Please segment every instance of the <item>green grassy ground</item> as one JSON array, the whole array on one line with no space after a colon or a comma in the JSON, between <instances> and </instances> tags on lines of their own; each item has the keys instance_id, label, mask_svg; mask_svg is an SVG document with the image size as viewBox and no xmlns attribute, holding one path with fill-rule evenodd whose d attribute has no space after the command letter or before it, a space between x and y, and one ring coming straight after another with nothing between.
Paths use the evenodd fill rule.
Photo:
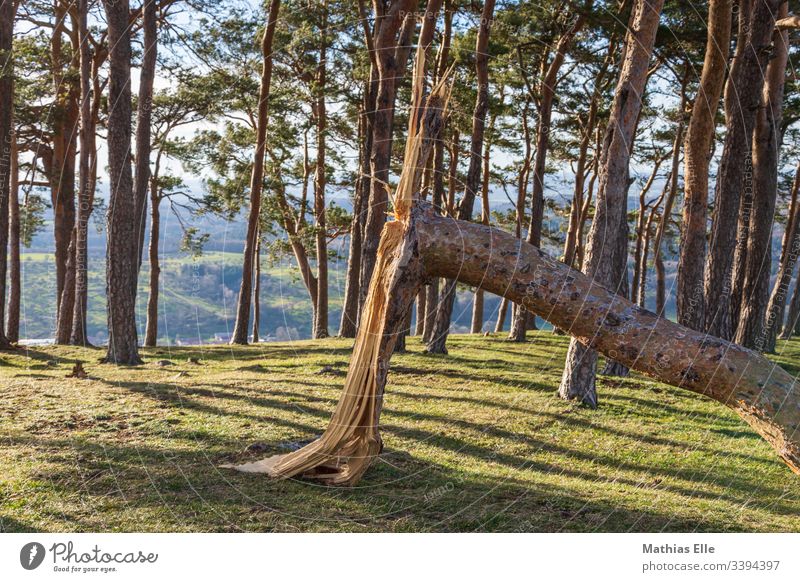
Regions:
<instances>
[{"instance_id":1,"label":"green grassy ground","mask_svg":"<svg viewBox=\"0 0 800 582\"><path fill-rule=\"evenodd\" d=\"M384 452L356 489L329 488L297 480L274 483L261 476L218 469L223 462L250 460L295 447L321 433L337 400L349 358L350 340L231 347L146 350L142 368L120 368L96 363L102 351L67 348L47 348L0 355L0 529L10 531L800 531L800 479L780 463L770 447L733 414L710 400L636 376L622 381L600 380L601 407L594 412L554 398L567 339L540 332L527 344L510 344L497 337L452 337L449 356L426 356L416 338L409 341L409 353L394 358L383 417ZM780 361L795 374L799 371L800 341L780 344ZM66 379L73 360L84 360L90 379ZM200 365L187 362L188 357L201 357ZM165 358L174 365L156 365Z\"/></svg>"}]
</instances>

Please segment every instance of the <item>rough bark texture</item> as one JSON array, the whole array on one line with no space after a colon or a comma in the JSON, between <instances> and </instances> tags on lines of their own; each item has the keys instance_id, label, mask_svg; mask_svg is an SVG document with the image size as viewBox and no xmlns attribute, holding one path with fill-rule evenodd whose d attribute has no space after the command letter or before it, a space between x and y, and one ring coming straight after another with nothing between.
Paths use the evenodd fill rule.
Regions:
<instances>
[{"instance_id":1,"label":"rough bark texture","mask_svg":"<svg viewBox=\"0 0 800 582\"><path fill-rule=\"evenodd\" d=\"M495 3L495 0L486 0L483 7L475 48L476 62L476 74L478 87L473 117L470 161L465 186L464 194L458 208L457 215L460 220L471 220L475 198L481 183L483 140L484 142L485 122L489 104L488 85L489 81L488 70L488 44ZM443 294L439 301L433 332L425 348L428 353L447 354L446 344L451 322L457 285L449 283L444 286Z\"/></svg>"},{"instance_id":2,"label":"rough bark texture","mask_svg":"<svg viewBox=\"0 0 800 582\"><path fill-rule=\"evenodd\" d=\"M731 289L733 261L736 242L737 224L743 187L750 161L752 134L762 91L776 13L781 0L761 0L752 3L748 0L743 0L739 6L740 18L736 52L725 92L726 134L723 152L718 169L708 261L706 265L704 286L705 308L705 329L709 334L726 339L732 338L734 323L731 319Z\"/></svg>"},{"instance_id":3,"label":"rough bark texture","mask_svg":"<svg viewBox=\"0 0 800 582\"><path fill-rule=\"evenodd\" d=\"M6 296L7 253L9 228L8 224L9 208L9 197L16 194L12 191L12 170L16 170L16 165L12 160L16 154L14 146L13 109L13 63L12 56L14 9L13 2L5 1L0 3L0 349L7 349L10 345L3 327Z\"/></svg>"},{"instance_id":4,"label":"rough bark texture","mask_svg":"<svg viewBox=\"0 0 800 582\"><path fill-rule=\"evenodd\" d=\"M800 394L791 375L753 351L672 323L612 293L592 279L552 259L538 249L502 231L438 215L428 205L417 204L406 219L387 224L383 233L376 278L371 282L369 308L364 314L342 395L323 437L297 451L236 467L240 471L264 473L280 479L301 475L336 485L355 485L383 447L378 427L389 362L399 323L403 321L425 279L440 276L474 285L516 301L610 358L659 380L713 399L732 409L765 438L793 471L800 473Z\"/></svg>"},{"instance_id":5,"label":"rough bark texture","mask_svg":"<svg viewBox=\"0 0 800 582\"><path fill-rule=\"evenodd\" d=\"M271 0L268 21L261 45L263 61L259 94L256 140L256 148L250 184L250 205L243 257L242 279L237 304L237 312L231 344L247 344L252 296L254 255L260 218L261 196L263 185L263 172L269 104L270 87L273 66L272 47L281 0Z\"/></svg>"},{"instance_id":6,"label":"rough bark texture","mask_svg":"<svg viewBox=\"0 0 800 582\"><path fill-rule=\"evenodd\" d=\"M793 335L800 335L800 277L798 277L796 281L787 319L781 334L781 339L789 339Z\"/></svg>"},{"instance_id":7,"label":"rough bark texture","mask_svg":"<svg viewBox=\"0 0 800 582\"><path fill-rule=\"evenodd\" d=\"M142 12L143 50L142 65L140 70L136 128L135 173L134 180L135 217L136 236L138 243L135 258L137 276L141 268L146 228L146 213L150 176L151 130L153 88L155 77L157 54L157 11L156 0L143 0Z\"/></svg>"},{"instance_id":8,"label":"rough bark texture","mask_svg":"<svg viewBox=\"0 0 800 582\"><path fill-rule=\"evenodd\" d=\"M316 164L314 182L314 214L316 230L315 238L317 265L317 299L314 312L312 335L314 339L328 338L328 261L326 215L326 146L327 114L325 101L327 54L327 6L323 5L324 16L320 32L321 38L315 82L316 95L313 109L316 122Z\"/></svg>"},{"instance_id":9,"label":"rough bark texture","mask_svg":"<svg viewBox=\"0 0 800 582\"><path fill-rule=\"evenodd\" d=\"M151 216L150 237L148 251L149 273L149 290L148 297L146 327L144 345L148 347L153 347L157 346L158 328L158 317L159 283L161 269L159 255L160 225L160 198L157 184L154 179L150 185L150 212Z\"/></svg>"},{"instance_id":10,"label":"rough bark texture","mask_svg":"<svg viewBox=\"0 0 800 582\"><path fill-rule=\"evenodd\" d=\"M798 228L798 220L800 216L800 201L797 196L800 191L800 163L798 163L793 184L786 229L783 237L779 268L770 298L767 311L766 328L766 338L764 351L772 353L775 349L777 336L783 325L782 339L789 339L789 326L783 326L786 313L786 305L791 282L797 259L800 254L800 228Z\"/></svg>"},{"instance_id":11,"label":"rough bark texture","mask_svg":"<svg viewBox=\"0 0 800 582\"><path fill-rule=\"evenodd\" d=\"M745 346L762 352L766 347L769 328L777 323L766 321L769 293L772 247L771 242L777 195L778 169L781 140L781 125L785 77L788 58L788 31L775 31L773 39L773 53L768 65L761 106L758 112L753 141L753 209L750 223L747 254L738 323L735 340ZM778 16L787 16L788 4L783 2Z\"/></svg>"},{"instance_id":12,"label":"rough bark texture","mask_svg":"<svg viewBox=\"0 0 800 582\"><path fill-rule=\"evenodd\" d=\"M710 0L709 7L707 42L699 89L693 105L684 148L684 204L677 276L677 317L681 324L696 330L704 329L705 305L703 293L703 276L706 252L706 230L708 198L709 166L713 151L713 143L716 125L714 121L725 80L725 69L728 59L731 25L732 0Z\"/></svg>"},{"instance_id":13,"label":"rough bark texture","mask_svg":"<svg viewBox=\"0 0 800 582\"><path fill-rule=\"evenodd\" d=\"M18 153L16 149L16 140L12 136L12 143L10 164L9 195L9 219L8 242L9 251L8 260L8 298L5 325L5 334L9 342L17 342L19 338L21 290L20 236L21 232L19 199L18 170Z\"/></svg>"},{"instance_id":14,"label":"rough bark texture","mask_svg":"<svg viewBox=\"0 0 800 582\"><path fill-rule=\"evenodd\" d=\"M378 83L373 121L370 157L370 188L362 242L361 269L359 281L359 312L365 301L376 259L377 249L388 206L388 193L387 186L391 157L393 125L395 109L396 88L404 72L406 61L403 44L408 41L415 24L412 12L416 4L413 0L392 0L385 12L376 13L376 33L374 42L378 73ZM383 7L379 1L375 6Z\"/></svg>"},{"instance_id":15,"label":"rough bark texture","mask_svg":"<svg viewBox=\"0 0 800 582\"><path fill-rule=\"evenodd\" d=\"M583 271L599 285L617 289L625 273L627 260L627 194L629 182L629 161L636 127L641 107L641 99L648 76L648 66L664 0L640 0L636 6L631 29L627 37L623 61L601 154L596 210L588 238L587 254ZM595 383L597 353L573 338L569 347L559 392L561 398L578 400L590 406L597 406ZM568 327L565 332L575 335Z\"/></svg>"},{"instance_id":16,"label":"rough bark texture","mask_svg":"<svg viewBox=\"0 0 800 582\"><path fill-rule=\"evenodd\" d=\"M96 166L95 161L96 152L95 141L96 119L92 106L92 66L93 62L89 39L88 20L89 0L80 0L78 7L78 30L80 42L80 129L79 186L75 241L75 285L72 324L70 335L70 344L88 346L87 323L88 293L88 237L89 219L92 212Z\"/></svg>"},{"instance_id":17,"label":"rough bark texture","mask_svg":"<svg viewBox=\"0 0 800 582\"><path fill-rule=\"evenodd\" d=\"M74 19L70 30L66 23L74 17L66 0L56 0L54 4L55 24L51 38L52 78L56 98L53 104L53 118L51 156L45 156L45 169L50 182L53 213L54 245L56 276L56 339L68 337L72 319L72 309L65 312L60 311L67 273L67 266L74 263L69 255L75 219L75 164L78 123L78 109L79 87L76 76L68 73L78 68L78 37ZM64 65L65 55L64 36L69 38L71 57L66 69Z\"/></svg>"},{"instance_id":18,"label":"rough bark texture","mask_svg":"<svg viewBox=\"0 0 800 582\"><path fill-rule=\"evenodd\" d=\"M108 36L110 49L108 141L109 173L111 190L108 214L108 239L106 255L106 284L109 339L106 361L114 363L132 365L141 363L138 352L135 312L135 264L131 264L137 248L134 214L135 210L130 152L131 142L131 88L130 84L131 50L129 29L129 0L104 0L108 26Z\"/></svg>"}]
</instances>

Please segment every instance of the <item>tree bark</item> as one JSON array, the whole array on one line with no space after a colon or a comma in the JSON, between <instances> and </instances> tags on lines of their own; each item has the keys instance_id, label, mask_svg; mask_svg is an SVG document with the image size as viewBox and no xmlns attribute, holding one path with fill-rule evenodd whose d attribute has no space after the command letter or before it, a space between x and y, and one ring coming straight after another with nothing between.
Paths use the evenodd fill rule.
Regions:
<instances>
[{"instance_id":1,"label":"tree bark","mask_svg":"<svg viewBox=\"0 0 800 582\"><path fill-rule=\"evenodd\" d=\"M726 339L731 339L734 324L731 320L731 291L733 259L736 242L736 228L740 207L742 189L751 160L751 142L756 113L761 97L771 38L778 7L782 0L765 0L752 3L748 0L741 0L739 10L739 30L737 46L725 92L726 134L724 147L718 170L708 261L706 265L704 286L705 302L705 329L709 334Z\"/></svg>"},{"instance_id":2,"label":"tree bark","mask_svg":"<svg viewBox=\"0 0 800 582\"><path fill-rule=\"evenodd\" d=\"M75 260L69 253L76 248L71 244L75 220L75 173L76 141L78 129L78 105L79 87L73 74L66 74L62 67L64 55L62 35L70 34L72 54L68 68L77 68L78 58L78 40L74 20L72 30L67 29L67 19L73 17L65 0L55 0L55 15L56 23L53 29L52 46L53 84L55 92L52 157L49 169L49 176L54 217L55 258L56 266L56 343L67 343L72 325L73 310L70 301L62 301L69 267L75 265ZM65 311L60 310L64 304L70 307ZM74 291L70 289L66 291L68 298ZM72 281L73 274L68 274Z\"/></svg>"},{"instance_id":3,"label":"tree bark","mask_svg":"<svg viewBox=\"0 0 800 582\"><path fill-rule=\"evenodd\" d=\"M254 277L253 302L252 342L257 344L260 340L260 335L259 331L260 325L260 290L261 268L260 253L262 240L259 232L254 258Z\"/></svg>"},{"instance_id":4,"label":"tree bark","mask_svg":"<svg viewBox=\"0 0 800 582\"><path fill-rule=\"evenodd\" d=\"M524 214L532 157L532 138L528 120L529 106L531 98L528 94L522 113L522 124L524 148L524 156L520 171L517 177L517 197L515 207L515 234L518 238L522 239ZM520 314L520 305L513 304L511 311L511 320L508 341L520 343L526 341L527 323L527 316L522 309Z\"/></svg>"},{"instance_id":5,"label":"tree bark","mask_svg":"<svg viewBox=\"0 0 800 582\"><path fill-rule=\"evenodd\" d=\"M641 108L641 100L648 76L648 67L664 0L638 0L631 21L632 25L627 37L622 65L601 155L596 211L589 235L586 262L582 269L598 285L618 289L626 270L628 228L627 215L627 194L629 182L629 163L635 131ZM597 352L573 339L570 344L558 395L565 399L576 399L592 407L598 405L595 384ZM567 333L575 335L571 329L566 328Z\"/></svg>"},{"instance_id":6,"label":"tree bark","mask_svg":"<svg viewBox=\"0 0 800 582\"><path fill-rule=\"evenodd\" d=\"M790 286L797 259L800 254L800 228L798 228L798 218L800 218L800 206L797 195L800 191L800 161L798 163L792 187L791 202L789 208L789 214L782 242L782 247L778 273L771 293L767 310L765 352L771 353L775 350L777 337L782 325L784 333L791 331L788 326L783 326L786 312L786 305ZM790 333L780 336L784 339L788 339Z\"/></svg>"},{"instance_id":7,"label":"tree bark","mask_svg":"<svg viewBox=\"0 0 800 582\"><path fill-rule=\"evenodd\" d=\"M778 168L782 138L781 127L785 77L788 59L788 31L775 30L773 37L773 51L767 67L767 76L753 136L753 197L754 205L750 223L744 281L739 312L740 317L735 338L737 343L758 351L770 348L768 338L770 325L766 318L769 296L769 286L771 274L772 232L777 196ZM783 2L779 10L779 17L788 16L788 3Z\"/></svg>"},{"instance_id":8,"label":"tree bark","mask_svg":"<svg viewBox=\"0 0 800 582\"><path fill-rule=\"evenodd\" d=\"M128 0L104 0L108 26L108 38L110 49L108 140L108 160L111 191L108 214L106 269L107 308L109 339L106 361L117 364L134 365L143 363L139 357L135 313L135 272L130 258L135 257L138 242L136 238L132 172L130 157L131 137L131 88L130 84L131 48L129 29L130 8Z\"/></svg>"},{"instance_id":9,"label":"tree bark","mask_svg":"<svg viewBox=\"0 0 800 582\"><path fill-rule=\"evenodd\" d=\"M15 147L13 112L14 98L13 47L14 2L0 2L0 324L5 323L7 259L7 251L9 240L9 198L16 195L13 185L12 171L16 176ZM9 349L11 344L6 336L5 325L0 326L0 349Z\"/></svg>"},{"instance_id":10,"label":"tree bark","mask_svg":"<svg viewBox=\"0 0 800 582\"><path fill-rule=\"evenodd\" d=\"M143 54L139 82L136 128L135 172L134 179L135 219L136 235L138 243L133 263L138 278L142 262L146 225L146 210L150 177L151 129L153 89L155 77L158 44L157 40L157 0L144 0L141 8L143 31Z\"/></svg>"},{"instance_id":11,"label":"tree bark","mask_svg":"<svg viewBox=\"0 0 800 582\"><path fill-rule=\"evenodd\" d=\"M786 322L781 335L781 339L788 339L793 335L800 335L800 277L798 277L795 286Z\"/></svg>"},{"instance_id":12,"label":"tree bark","mask_svg":"<svg viewBox=\"0 0 800 582\"><path fill-rule=\"evenodd\" d=\"M658 380L715 400L734 410L773 446L780 458L795 472L800 474L800 393L792 376L758 354L740 346L683 327L639 307L510 234L492 228L440 216L425 204L416 204L408 217L385 225L375 277L371 283L369 299L340 400L323 436L298 451L231 468L283 478L303 475L334 485L355 485L382 449L379 424L388 371L397 331L425 280L433 276L454 279L508 297L572 334L587 346ZM517 268L520 263L531 267L523 271Z\"/></svg>"},{"instance_id":13,"label":"tree bark","mask_svg":"<svg viewBox=\"0 0 800 582\"><path fill-rule=\"evenodd\" d=\"M699 89L693 105L685 142L684 177L684 202L679 260L677 272L677 316L680 324L699 331L705 328L705 302L703 292L703 276L706 252L706 230L708 198L709 166L713 152L716 123L715 118L725 80L725 70L728 59L728 48L730 43L732 0L710 0L709 7L707 42Z\"/></svg>"},{"instance_id":14,"label":"tree bark","mask_svg":"<svg viewBox=\"0 0 800 582\"><path fill-rule=\"evenodd\" d=\"M21 291L21 269L20 256L21 232L19 198L18 167L18 154L15 134L12 141L10 164L9 197L9 218L8 243L9 249L8 262L9 282L5 329L6 337L9 342L16 343L19 339Z\"/></svg>"},{"instance_id":15,"label":"tree bark","mask_svg":"<svg viewBox=\"0 0 800 582\"><path fill-rule=\"evenodd\" d=\"M75 285L72 324L70 332L70 344L84 346L89 345L87 327L88 287L88 237L89 219L92 211L96 170L96 117L92 105L92 70L93 62L89 38L88 20L89 0L79 0L78 9L78 34L80 41L79 63L80 67L80 127L79 188L77 212L75 244ZM99 95L95 95L93 99L99 99Z\"/></svg>"},{"instance_id":16,"label":"tree bark","mask_svg":"<svg viewBox=\"0 0 800 582\"><path fill-rule=\"evenodd\" d=\"M149 272L149 292L148 296L146 328L144 346L149 347L157 346L158 328L158 311L160 268L159 248L160 230L160 198L156 182L152 181L150 187L150 212L151 216L150 237L148 250Z\"/></svg>"},{"instance_id":17,"label":"tree bark","mask_svg":"<svg viewBox=\"0 0 800 582\"><path fill-rule=\"evenodd\" d=\"M662 243L666 232L668 228L674 202L678 194L680 165L681 144L683 140L684 116L686 101L686 90L689 80L689 73L690 69L687 64L686 72L681 83L681 99L679 105L679 117L676 129L673 144L668 194L664 202L664 207L655 236L653 252L656 271L656 313L660 316L664 316L666 301L665 270L662 252Z\"/></svg>"},{"instance_id":18,"label":"tree bark","mask_svg":"<svg viewBox=\"0 0 800 582\"><path fill-rule=\"evenodd\" d=\"M483 141L485 129L485 121L489 103L488 86L489 82L488 67L488 45L490 30L494 12L495 0L485 0L481 15L481 20L477 36L475 52L476 64L476 75L478 87L473 119L470 159L464 194L458 208L457 215L460 220L471 220L475 198L481 183ZM426 352L431 353L447 354L446 343L450 328L457 285L448 282L445 286L438 307L432 336L426 346Z\"/></svg>"},{"instance_id":19,"label":"tree bark","mask_svg":"<svg viewBox=\"0 0 800 582\"><path fill-rule=\"evenodd\" d=\"M273 65L272 48L281 0L271 0L267 25L262 39L261 46L263 60L259 94L257 127L256 134L256 147L250 185L250 207L243 256L242 279L238 296L236 320L230 344L247 345L252 295L254 257L260 219L261 197L263 186L263 173L269 105L270 88Z\"/></svg>"},{"instance_id":20,"label":"tree bark","mask_svg":"<svg viewBox=\"0 0 800 582\"><path fill-rule=\"evenodd\" d=\"M328 337L328 260L326 214L326 146L327 116L325 99L327 56L327 4L323 3L323 19L320 34L319 56L316 74L314 114L317 125L316 132L316 165L314 183L314 206L317 271L317 299L313 325L313 339L322 339Z\"/></svg>"},{"instance_id":21,"label":"tree bark","mask_svg":"<svg viewBox=\"0 0 800 582\"><path fill-rule=\"evenodd\" d=\"M361 270L359 278L359 313L364 303L375 263L378 244L388 208L388 193L387 186L390 168L396 93L397 86L404 73L406 62L398 53L409 38L415 27L415 21L412 13L416 4L413 0L392 0L386 9L376 13L376 35L374 41L378 73L378 83L373 121L370 161L370 188L362 241ZM380 2L374 6L383 7Z\"/></svg>"}]
</instances>

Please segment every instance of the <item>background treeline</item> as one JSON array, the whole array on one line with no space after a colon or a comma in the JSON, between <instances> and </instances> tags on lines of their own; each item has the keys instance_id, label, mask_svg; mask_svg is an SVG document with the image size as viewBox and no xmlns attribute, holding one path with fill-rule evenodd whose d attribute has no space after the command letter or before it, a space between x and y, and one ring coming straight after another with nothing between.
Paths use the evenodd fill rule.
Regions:
<instances>
[{"instance_id":1,"label":"background treeline","mask_svg":"<svg viewBox=\"0 0 800 582\"><path fill-rule=\"evenodd\" d=\"M627 196L621 276L611 286L645 307L753 348L772 351L778 333L795 330L800 304L795 265L800 244L798 116L794 6L779 0L695 3L686 1L464 2L454 0L288 1L267 2L180 0L147 1L36 0L2 3L2 104L3 151L0 187L0 242L5 248L5 340L50 336L60 343L108 342L110 361L136 363L138 343L206 339L230 330L232 342L243 343L293 328L300 337L355 336L381 228L390 209L387 194L399 175L412 83L411 58L417 45L428 46L430 82L450 73L454 87L448 120L423 177L423 195L443 212L507 229L576 268L586 270L587 235L595 213L604 142L630 34L642 9L660 13L640 111L633 123ZM508 331L519 342L537 322L522 309L444 281L433 281L420 296L408 332L423 335L430 352L445 352L449 330Z\"/></svg>"}]
</instances>

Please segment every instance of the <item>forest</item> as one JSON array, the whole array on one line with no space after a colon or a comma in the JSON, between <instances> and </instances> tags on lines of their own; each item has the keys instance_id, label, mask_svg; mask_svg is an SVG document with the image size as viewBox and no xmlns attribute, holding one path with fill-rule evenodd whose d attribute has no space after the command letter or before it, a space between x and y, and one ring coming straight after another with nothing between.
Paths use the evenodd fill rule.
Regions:
<instances>
[{"instance_id":1,"label":"forest","mask_svg":"<svg viewBox=\"0 0 800 582\"><path fill-rule=\"evenodd\" d=\"M658 382L721 404L742 418L796 474L800 471L800 399L794 355L800 333L800 78L800 4L793 0L541 0L140 0L0 0L0 359L6 367L65 374L76 384L167 367L184 352L193 366L207 357L222 384L239 382L223 360L256 358L265 373L280 365L285 341L297 341L298 361L341 379L345 388L322 413L329 427L296 435L297 447L260 446L219 460L218 466L280 478L306 477L331 485L351 485L368 478L385 446L378 429L393 372L391 357L411 358L426 375L428 359L459 370L469 352L486 349L471 365L513 363L520 354L549 358L524 381L546 377L550 400L589 419L634 382ZM336 355L331 362L315 360L316 348Z\"/></svg>"}]
</instances>

